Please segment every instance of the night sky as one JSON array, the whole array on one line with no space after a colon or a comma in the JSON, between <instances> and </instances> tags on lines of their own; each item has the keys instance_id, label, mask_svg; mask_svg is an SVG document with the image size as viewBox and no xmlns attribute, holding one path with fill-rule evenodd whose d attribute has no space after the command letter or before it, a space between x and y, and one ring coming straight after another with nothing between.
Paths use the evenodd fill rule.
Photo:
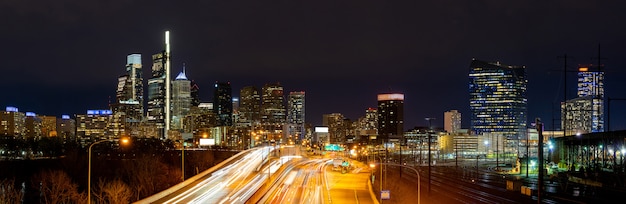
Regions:
<instances>
[{"instance_id":1,"label":"night sky","mask_svg":"<svg viewBox=\"0 0 626 204\"><path fill-rule=\"evenodd\" d=\"M575 98L577 64L597 64L599 46L606 70L605 89L607 98L626 98L626 1L583 1L567 0L545 1L467 1L457 0L431 1L383 0L247 1L184 1L142 0L106 1L68 0L45 1L33 0L2 0L0 4L1 47L0 107L15 106L22 112L34 112L41 115L84 114L89 109L107 109L110 100L114 100L118 77L125 72L126 55L140 52L143 56L144 81L149 78L152 54L164 49L164 31L171 31L172 57L172 76L176 76L185 62L187 77L199 84L201 101L212 101L213 84L217 81L231 82L234 97L238 97L240 88L250 85L261 87L266 83L280 82L286 91L306 91L306 121L321 126L322 114L341 113L353 121L364 115L366 109L377 105L376 94L396 91L405 94L405 129L428 124L424 117L437 118L432 125L442 127L443 111L458 109L463 115L462 128L469 128L468 70L471 58L526 66L528 79L528 119L541 118L549 129L560 122L559 104L563 99L563 55L567 55L567 99ZM626 129L626 101L614 99L611 103L611 130Z\"/></svg>"}]
</instances>

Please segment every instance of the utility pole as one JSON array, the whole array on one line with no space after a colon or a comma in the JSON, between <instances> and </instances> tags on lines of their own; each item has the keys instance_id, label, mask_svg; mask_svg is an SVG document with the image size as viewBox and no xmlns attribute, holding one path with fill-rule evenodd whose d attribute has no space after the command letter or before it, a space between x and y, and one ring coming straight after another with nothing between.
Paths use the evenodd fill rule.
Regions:
<instances>
[{"instance_id":1,"label":"utility pole","mask_svg":"<svg viewBox=\"0 0 626 204\"><path fill-rule=\"evenodd\" d=\"M431 142L432 124L432 120L436 119L434 118L433 118L427 117L429 118L425 118L429 123L428 134L427 132L428 148L428 193L430 196L431 188L431 168L432 164L431 159Z\"/></svg>"},{"instance_id":2,"label":"utility pole","mask_svg":"<svg viewBox=\"0 0 626 204\"><path fill-rule=\"evenodd\" d=\"M543 149L543 124L540 119L541 118L536 118L535 120L538 133L538 160L539 168L538 166L539 171L537 183L537 198L538 204L541 204L541 198L543 187L544 166Z\"/></svg>"}]
</instances>

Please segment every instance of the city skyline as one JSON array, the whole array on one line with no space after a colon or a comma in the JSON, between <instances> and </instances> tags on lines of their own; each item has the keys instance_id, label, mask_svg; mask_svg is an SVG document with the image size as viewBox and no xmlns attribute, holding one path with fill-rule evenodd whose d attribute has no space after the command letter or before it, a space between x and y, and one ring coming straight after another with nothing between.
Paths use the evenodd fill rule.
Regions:
<instances>
[{"instance_id":1,"label":"city skyline","mask_svg":"<svg viewBox=\"0 0 626 204\"><path fill-rule=\"evenodd\" d=\"M163 50L163 31L171 30L172 68L169 74L178 74L186 63L186 76L198 84L202 102L212 101L212 84L217 81L231 82L235 98L241 88L251 85L261 87L267 83L281 82L286 92L303 91L307 94L306 122L321 126L322 114L341 113L354 122L369 108L376 107L376 94L397 92L405 95L405 129L427 125L426 117L436 118L432 124L442 128L444 111L457 110L462 114L462 128L469 128L469 96L467 87L469 66L472 58L525 66L528 73L528 122L539 116L550 130L553 122L559 127L559 103L563 101L563 55L567 55L568 72L567 99L576 98L576 68L578 64L595 64L598 60L598 45L606 68L606 97L626 99L624 62L626 28L618 22L626 17L621 11L624 3L606 4L591 2L575 2L544 4L485 3L468 4L458 1L443 6L430 1L418 6L413 1L387 2L270 2L224 3L206 2L200 5L179 4L167 2L129 2L117 4L67 1L70 6L62 7L42 3L32 6L26 2L0 3L0 17L14 20L0 23L6 29L0 36L10 40L0 54L8 59L2 67L5 72L0 79L0 86L8 88L0 101L0 106L14 106L26 111L59 117L63 114L79 114L91 109L106 109L110 100L114 101L117 78L124 73L127 54L141 53L145 81L149 76L150 55ZM614 100L611 104L611 130L626 129L626 103ZM160 17L148 16L152 13L161 13Z\"/></svg>"}]
</instances>

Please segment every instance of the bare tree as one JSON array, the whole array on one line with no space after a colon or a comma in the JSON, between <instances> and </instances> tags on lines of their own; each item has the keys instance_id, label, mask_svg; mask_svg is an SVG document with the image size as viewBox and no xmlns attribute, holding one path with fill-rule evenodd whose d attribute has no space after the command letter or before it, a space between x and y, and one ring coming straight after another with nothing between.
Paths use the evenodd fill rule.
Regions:
<instances>
[{"instance_id":1,"label":"bare tree","mask_svg":"<svg viewBox=\"0 0 626 204\"><path fill-rule=\"evenodd\" d=\"M141 155L131 162L127 162L122 165L122 173L120 174L127 176L127 180L132 186L133 192L137 192L136 197L139 199L152 195L170 187L180 182L181 173L180 169L171 167L161 161L161 157L153 155Z\"/></svg>"},{"instance_id":2,"label":"bare tree","mask_svg":"<svg viewBox=\"0 0 626 204\"><path fill-rule=\"evenodd\" d=\"M34 186L38 187L40 192L41 197L40 198L42 203L50 204L73 203L84 203L85 200L80 200L84 197L77 191L78 185L72 182L71 178L64 172L60 170L46 170L40 172L34 176L32 181Z\"/></svg>"},{"instance_id":3,"label":"bare tree","mask_svg":"<svg viewBox=\"0 0 626 204\"><path fill-rule=\"evenodd\" d=\"M126 204L130 203L130 200L133 193L131 189L127 184L120 180L116 179L110 182L106 182L100 179L94 193L94 197L96 198L96 203L120 204Z\"/></svg>"},{"instance_id":4,"label":"bare tree","mask_svg":"<svg viewBox=\"0 0 626 204\"><path fill-rule=\"evenodd\" d=\"M23 196L24 194L20 188L16 188L15 185L15 181L11 179L11 180L6 179L1 181L0 182L0 203L22 203Z\"/></svg>"}]
</instances>

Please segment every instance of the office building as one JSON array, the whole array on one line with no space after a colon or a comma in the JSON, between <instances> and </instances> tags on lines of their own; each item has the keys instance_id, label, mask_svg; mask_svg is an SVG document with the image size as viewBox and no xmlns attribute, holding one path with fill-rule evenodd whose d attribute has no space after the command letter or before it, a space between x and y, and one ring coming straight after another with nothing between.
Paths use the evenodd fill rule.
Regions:
<instances>
[{"instance_id":1,"label":"office building","mask_svg":"<svg viewBox=\"0 0 626 204\"><path fill-rule=\"evenodd\" d=\"M230 83L231 82L215 82L214 86L213 107L213 111L217 118L217 126L233 126L233 120L232 116L233 112L232 93L232 89Z\"/></svg>"},{"instance_id":2,"label":"office building","mask_svg":"<svg viewBox=\"0 0 626 204\"><path fill-rule=\"evenodd\" d=\"M170 67L170 54L169 31L165 31L165 50L164 50L151 56L153 64L151 73L151 77L148 81L148 108L146 117L147 119L148 125L153 126L157 131L156 137L163 139L165 139L170 128L171 116L171 90Z\"/></svg>"},{"instance_id":3,"label":"office building","mask_svg":"<svg viewBox=\"0 0 626 204\"><path fill-rule=\"evenodd\" d=\"M571 99L561 104L562 114L562 127L564 127L566 135L573 135L604 131L604 77L603 66L585 65L579 65L577 76L578 76L577 85L577 98Z\"/></svg>"},{"instance_id":4,"label":"office building","mask_svg":"<svg viewBox=\"0 0 626 204\"><path fill-rule=\"evenodd\" d=\"M349 127L346 123L346 118L340 113L332 113L330 114L323 114L322 122L323 126L328 127L328 141L332 144L343 144L346 142L346 138L348 131Z\"/></svg>"},{"instance_id":5,"label":"office building","mask_svg":"<svg viewBox=\"0 0 626 204\"><path fill-rule=\"evenodd\" d=\"M526 95L527 83L525 67L504 65L499 62L487 62L473 59L470 66L469 73L469 100L471 119L471 130L478 135L489 133L497 134L510 139L516 139L523 138L526 131L527 117L527 99Z\"/></svg>"},{"instance_id":6,"label":"office building","mask_svg":"<svg viewBox=\"0 0 626 204\"><path fill-rule=\"evenodd\" d=\"M456 110L452 110L444 112L444 130L449 133L456 133L460 128L461 130L461 113Z\"/></svg>"},{"instance_id":7,"label":"office building","mask_svg":"<svg viewBox=\"0 0 626 204\"><path fill-rule=\"evenodd\" d=\"M378 106L377 110L378 116L377 121L378 119L378 143L397 143L403 141L404 127L404 94L400 93L386 93L384 94L378 94L377 98L378 102Z\"/></svg>"},{"instance_id":8,"label":"office building","mask_svg":"<svg viewBox=\"0 0 626 204\"><path fill-rule=\"evenodd\" d=\"M136 136L138 128L144 117L143 94L143 82L142 71L141 54L131 54L127 55L126 73L118 78L118 83L116 93L116 101L110 105L113 112L115 125L120 129L117 134L120 134ZM136 134L131 134L133 132Z\"/></svg>"},{"instance_id":9,"label":"office building","mask_svg":"<svg viewBox=\"0 0 626 204\"><path fill-rule=\"evenodd\" d=\"M9 136L17 138L22 138L25 133L25 123L26 117L25 113L18 111L18 108L14 107L6 107L5 111L0 112L0 135L5 136Z\"/></svg>"},{"instance_id":10,"label":"office building","mask_svg":"<svg viewBox=\"0 0 626 204\"><path fill-rule=\"evenodd\" d=\"M172 83L172 102L171 100L172 108L172 119L170 129L172 130L183 131L183 121L186 116L190 113L191 103L191 90L190 92L191 85L191 81L187 77L185 73L185 67L183 64L183 69L178 75Z\"/></svg>"},{"instance_id":11,"label":"office building","mask_svg":"<svg viewBox=\"0 0 626 204\"><path fill-rule=\"evenodd\" d=\"M268 83L263 86L262 90L261 117L261 121L262 129L268 134L265 134L265 139L269 141L277 141L283 138L283 129L285 125L286 121L286 111L284 97L283 86L278 83Z\"/></svg>"},{"instance_id":12,"label":"office building","mask_svg":"<svg viewBox=\"0 0 626 204\"><path fill-rule=\"evenodd\" d=\"M251 125L260 123L261 117L261 97L260 92L258 88L254 86L247 86L240 89L239 121L242 123L246 123Z\"/></svg>"},{"instance_id":13,"label":"office building","mask_svg":"<svg viewBox=\"0 0 626 204\"><path fill-rule=\"evenodd\" d=\"M287 110L288 110L287 120L288 128L287 139L294 143L302 140L305 133L305 91L295 91L289 93Z\"/></svg>"}]
</instances>

